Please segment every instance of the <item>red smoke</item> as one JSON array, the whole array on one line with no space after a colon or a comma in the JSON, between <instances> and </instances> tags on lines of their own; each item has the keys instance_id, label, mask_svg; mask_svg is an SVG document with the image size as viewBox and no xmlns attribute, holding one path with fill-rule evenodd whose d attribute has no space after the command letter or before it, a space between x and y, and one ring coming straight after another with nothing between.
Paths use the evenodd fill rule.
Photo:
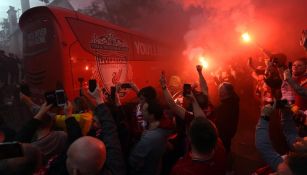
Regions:
<instances>
[{"instance_id":1,"label":"red smoke","mask_svg":"<svg viewBox=\"0 0 307 175\"><path fill-rule=\"evenodd\" d=\"M257 50L252 48L246 49L246 45L242 45L239 40L242 33L247 31L253 36L254 40L266 49L275 52L282 52L292 58L304 55L303 49L298 45L299 37L303 28L307 26L307 12L305 8L307 7L307 1L301 0L282 0L278 1L272 0L188 0L177 0L176 2L180 3L184 9L188 10L192 8L198 8L202 9L201 13L191 17L189 30L186 34L184 38L187 45L184 54L191 58L194 54L195 50L201 51L205 54L210 55L220 62L221 60L230 59L234 57L251 54L252 53L247 51Z\"/></svg>"},{"instance_id":2,"label":"red smoke","mask_svg":"<svg viewBox=\"0 0 307 175\"><path fill-rule=\"evenodd\" d=\"M248 32L252 37L252 41L257 43L266 49L273 52L282 52L292 59L305 55L304 50L299 45L299 40L302 29L307 28L307 0L200 0L166 0L144 1L141 2L133 0L116 0L113 5L124 2L136 3L130 10L137 12L135 17L127 19L131 25L131 29L139 31L155 39L161 40L171 44L178 49L178 55L182 56L188 64L182 62L175 58L174 67L190 66L194 69L195 64L199 63L198 58L200 54L211 59L209 69L213 70L225 63L228 64L231 60L240 59L245 59L258 53L259 55L259 50L252 44L241 43L241 33ZM128 12L126 8L122 8L117 15L121 12L124 14ZM145 7L139 4L146 3L150 4ZM189 70L185 73L189 76ZM76 2L82 0L75 0ZM180 69L181 71L186 69Z\"/></svg>"}]
</instances>

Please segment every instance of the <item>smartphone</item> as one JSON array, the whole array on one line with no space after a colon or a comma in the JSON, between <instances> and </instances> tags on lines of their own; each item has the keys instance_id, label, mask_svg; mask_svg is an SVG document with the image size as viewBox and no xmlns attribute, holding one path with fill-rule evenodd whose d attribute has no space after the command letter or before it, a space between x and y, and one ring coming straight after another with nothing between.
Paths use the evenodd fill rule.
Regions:
<instances>
[{"instance_id":1,"label":"smartphone","mask_svg":"<svg viewBox=\"0 0 307 175\"><path fill-rule=\"evenodd\" d=\"M88 83L89 85L89 90L90 92L94 92L97 86L97 83L95 79L90 79Z\"/></svg>"},{"instance_id":2,"label":"smartphone","mask_svg":"<svg viewBox=\"0 0 307 175\"><path fill-rule=\"evenodd\" d=\"M20 87L20 92L21 92L25 95L29 97L31 96L31 92L29 86L26 84L21 84Z\"/></svg>"},{"instance_id":3,"label":"smartphone","mask_svg":"<svg viewBox=\"0 0 307 175\"><path fill-rule=\"evenodd\" d=\"M121 86L121 88L125 89L130 88L131 88L131 85L128 83L123 83Z\"/></svg>"},{"instance_id":4,"label":"smartphone","mask_svg":"<svg viewBox=\"0 0 307 175\"><path fill-rule=\"evenodd\" d=\"M5 159L18 157L22 157L23 156L23 152L22 145L20 143L16 142L7 142L5 143L0 143L0 160Z\"/></svg>"},{"instance_id":5,"label":"smartphone","mask_svg":"<svg viewBox=\"0 0 307 175\"><path fill-rule=\"evenodd\" d=\"M47 105L50 105L51 104L55 106L57 105L55 93L54 91L50 91L52 92L47 92L44 94L45 100L47 103Z\"/></svg>"},{"instance_id":6,"label":"smartphone","mask_svg":"<svg viewBox=\"0 0 307 175\"><path fill-rule=\"evenodd\" d=\"M111 88L111 100L115 100L116 88L117 87L113 86Z\"/></svg>"},{"instance_id":7,"label":"smartphone","mask_svg":"<svg viewBox=\"0 0 307 175\"><path fill-rule=\"evenodd\" d=\"M59 89L61 90L57 90L55 91L56 103L58 107L62 107L65 106L66 102L66 98L65 93L63 89Z\"/></svg>"},{"instance_id":8,"label":"smartphone","mask_svg":"<svg viewBox=\"0 0 307 175\"><path fill-rule=\"evenodd\" d=\"M192 91L192 87L191 84L184 84L183 87L183 96L186 97L189 93L190 95Z\"/></svg>"}]
</instances>

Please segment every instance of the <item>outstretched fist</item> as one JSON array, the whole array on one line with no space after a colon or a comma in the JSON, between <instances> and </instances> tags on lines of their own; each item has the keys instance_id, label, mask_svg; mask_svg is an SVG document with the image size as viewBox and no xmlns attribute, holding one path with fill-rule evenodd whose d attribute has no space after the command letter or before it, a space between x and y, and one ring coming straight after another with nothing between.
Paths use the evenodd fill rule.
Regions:
<instances>
[{"instance_id":1,"label":"outstretched fist","mask_svg":"<svg viewBox=\"0 0 307 175\"><path fill-rule=\"evenodd\" d=\"M200 73L202 72L202 67L203 69L202 65L197 65L196 68L199 74Z\"/></svg>"}]
</instances>

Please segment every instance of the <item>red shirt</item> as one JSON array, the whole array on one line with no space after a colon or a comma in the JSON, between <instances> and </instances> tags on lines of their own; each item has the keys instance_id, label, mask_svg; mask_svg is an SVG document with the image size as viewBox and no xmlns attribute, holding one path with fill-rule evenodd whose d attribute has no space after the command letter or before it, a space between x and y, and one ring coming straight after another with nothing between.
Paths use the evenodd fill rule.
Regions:
<instances>
[{"instance_id":1,"label":"red shirt","mask_svg":"<svg viewBox=\"0 0 307 175\"><path fill-rule=\"evenodd\" d=\"M190 153L187 154L176 163L172 170L171 175L225 175L226 171L226 155L225 150L221 141L219 139L218 141L215 150L214 157L209 160L205 161L197 160L192 160Z\"/></svg>"}]
</instances>

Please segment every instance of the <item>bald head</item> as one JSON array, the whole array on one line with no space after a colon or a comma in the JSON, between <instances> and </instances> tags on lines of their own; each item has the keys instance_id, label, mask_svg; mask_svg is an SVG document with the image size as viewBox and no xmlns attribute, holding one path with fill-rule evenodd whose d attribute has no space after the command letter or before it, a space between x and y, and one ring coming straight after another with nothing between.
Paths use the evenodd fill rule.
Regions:
<instances>
[{"instance_id":1,"label":"bald head","mask_svg":"<svg viewBox=\"0 0 307 175\"><path fill-rule=\"evenodd\" d=\"M76 174L80 175L85 174L90 174L94 175L98 173L102 168L106 159L106 149L104 143L100 140L93 137L86 136L80 138L74 142L73 143L69 148L67 154L67 162L66 160L67 169L70 175L74 175Z\"/></svg>"}]
</instances>

